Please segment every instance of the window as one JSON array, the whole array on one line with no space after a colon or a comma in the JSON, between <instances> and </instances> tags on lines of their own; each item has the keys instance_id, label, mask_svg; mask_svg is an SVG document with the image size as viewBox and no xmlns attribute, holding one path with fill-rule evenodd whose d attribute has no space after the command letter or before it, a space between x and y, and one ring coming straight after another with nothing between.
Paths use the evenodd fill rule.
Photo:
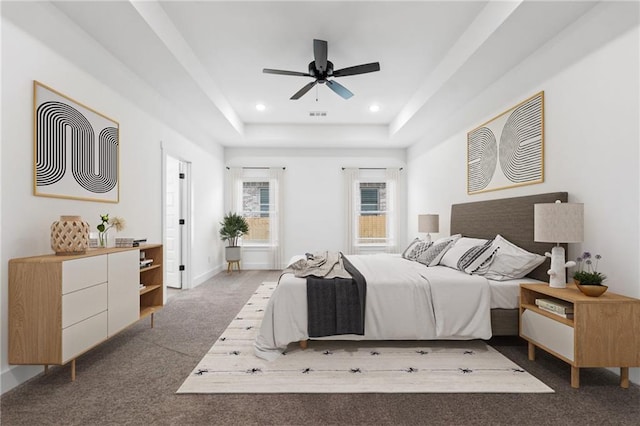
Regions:
<instances>
[{"instance_id":1,"label":"window","mask_svg":"<svg viewBox=\"0 0 640 426\"><path fill-rule=\"evenodd\" d=\"M345 169L345 189L348 195L347 218L347 245L346 250L348 254L355 254L363 252L393 252L397 251L399 229L399 204L400 182L398 169Z\"/></svg>"},{"instance_id":2,"label":"window","mask_svg":"<svg viewBox=\"0 0 640 426\"><path fill-rule=\"evenodd\" d=\"M284 171L283 167L259 168L248 168L230 167L228 170L226 186L226 211L237 212L245 218L249 226L249 232L241 238L240 244L246 248L247 261L277 269L282 269L285 265L284 253L282 243L283 239L282 186Z\"/></svg>"},{"instance_id":3,"label":"window","mask_svg":"<svg viewBox=\"0 0 640 426\"><path fill-rule=\"evenodd\" d=\"M269 181L243 181L242 185L243 189L242 200L242 213L249 225L249 233L243 237L245 242L260 243L267 243L269 239L270 224Z\"/></svg>"},{"instance_id":4,"label":"window","mask_svg":"<svg viewBox=\"0 0 640 426\"><path fill-rule=\"evenodd\" d=\"M386 227L387 218L386 205L386 182L360 182L360 208L358 222L357 236L360 244L385 244L387 236Z\"/></svg>"}]
</instances>

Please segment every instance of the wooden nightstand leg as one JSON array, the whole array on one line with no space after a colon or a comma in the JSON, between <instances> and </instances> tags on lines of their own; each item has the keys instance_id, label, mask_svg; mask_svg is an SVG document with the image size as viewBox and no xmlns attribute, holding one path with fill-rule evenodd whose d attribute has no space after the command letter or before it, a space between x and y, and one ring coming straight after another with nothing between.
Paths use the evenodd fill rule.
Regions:
<instances>
[{"instance_id":1,"label":"wooden nightstand leg","mask_svg":"<svg viewBox=\"0 0 640 426\"><path fill-rule=\"evenodd\" d=\"M76 377L76 359L73 359L71 362L71 381L75 381Z\"/></svg>"},{"instance_id":2,"label":"wooden nightstand leg","mask_svg":"<svg viewBox=\"0 0 640 426\"><path fill-rule=\"evenodd\" d=\"M629 367L620 367L620 386L623 388L628 388L629 386Z\"/></svg>"},{"instance_id":3,"label":"wooden nightstand leg","mask_svg":"<svg viewBox=\"0 0 640 426\"><path fill-rule=\"evenodd\" d=\"M535 361L535 346L533 343L529 342L528 343L528 359L531 361Z\"/></svg>"},{"instance_id":4,"label":"wooden nightstand leg","mask_svg":"<svg viewBox=\"0 0 640 426\"><path fill-rule=\"evenodd\" d=\"M150 316L150 327L153 328L154 328L154 313L152 312Z\"/></svg>"},{"instance_id":5,"label":"wooden nightstand leg","mask_svg":"<svg viewBox=\"0 0 640 426\"><path fill-rule=\"evenodd\" d=\"M579 367L577 367L571 366L571 387L574 388L579 388L579 384L580 378L579 373L580 375L580 371Z\"/></svg>"},{"instance_id":6,"label":"wooden nightstand leg","mask_svg":"<svg viewBox=\"0 0 640 426\"><path fill-rule=\"evenodd\" d=\"M44 373L45 375L48 374L49 371L48 364L45 364L44 367Z\"/></svg>"}]
</instances>

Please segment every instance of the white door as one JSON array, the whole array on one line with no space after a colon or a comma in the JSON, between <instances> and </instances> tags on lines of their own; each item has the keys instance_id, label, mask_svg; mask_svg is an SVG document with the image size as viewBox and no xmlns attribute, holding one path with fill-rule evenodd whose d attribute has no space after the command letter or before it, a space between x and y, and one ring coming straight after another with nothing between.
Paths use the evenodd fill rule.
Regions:
<instances>
[{"instance_id":1,"label":"white door","mask_svg":"<svg viewBox=\"0 0 640 426\"><path fill-rule=\"evenodd\" d=\"M182 244L181 227L180 223L182 210L181 202L182 198L182 186L180 177L181 171L181 162L177 159L170 156L166 156L166 216L165 220L166 244L165 259L166 283L167 287L176 288L182 288L182 275L180 269L182 258Z\"/></svg>"}]
</instances>

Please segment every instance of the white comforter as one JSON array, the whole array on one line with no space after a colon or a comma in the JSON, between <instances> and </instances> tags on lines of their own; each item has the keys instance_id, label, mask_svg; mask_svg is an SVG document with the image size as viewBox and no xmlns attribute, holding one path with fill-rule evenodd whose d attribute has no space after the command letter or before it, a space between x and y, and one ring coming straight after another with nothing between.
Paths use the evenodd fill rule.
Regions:
<instances>
[{"instance_id":1,"label":"white comforter","mask_svg":"<svg viewBox=\"0 0 640 426\"><path fill-rule=\"evenodd\" d=\"M404 259L397 255L378 254L374 255L351 255L347 258L360 271L367 281L365 320L365 335L332 336L328 339L367 340L382 340L487 339L491 337L490 307L491 296L489 285L485 278L466 274L444 266L430 267ZM267 359L275 359L289 343L308 339L307 320L306 279L295 277L291 274L283 274L267 306L260 332L255 342L255 355Z\"/></svg>"}]
</instances>

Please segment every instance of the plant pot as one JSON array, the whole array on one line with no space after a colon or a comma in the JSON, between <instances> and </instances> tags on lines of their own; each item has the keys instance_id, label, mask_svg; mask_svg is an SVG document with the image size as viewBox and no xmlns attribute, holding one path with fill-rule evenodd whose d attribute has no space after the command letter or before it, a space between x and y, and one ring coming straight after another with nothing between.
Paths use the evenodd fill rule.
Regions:
<instances>
[{"instance_id":1,"label":"plant pot","mask_svg":"<svg viewBox=\"0 0 640 426\"><path fill-rule=\"evenodd\" d=\"M241 247L237 246L232 246L234 247L226 247L225 250L225 257L227 262L241 261Z\"/></svg>"},{"instance_id":2,"label":"plant pot","mask_svg":"<svg viewBox=\"0 0 640 426\"><path fill-rule=\"evenodd\" d=\"M608 286L602 285L583 285L578 281L574 279L576 286L581 292L587 296L592 297L598 297L607 292Z\"/></svg>"}]
</instances>

